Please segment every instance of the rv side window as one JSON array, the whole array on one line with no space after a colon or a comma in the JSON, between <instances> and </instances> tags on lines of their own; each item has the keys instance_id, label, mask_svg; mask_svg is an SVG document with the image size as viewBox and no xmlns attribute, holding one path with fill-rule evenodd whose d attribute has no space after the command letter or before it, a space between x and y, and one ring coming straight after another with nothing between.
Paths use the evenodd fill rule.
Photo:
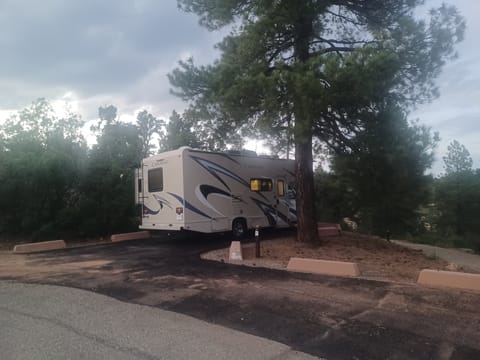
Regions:
<instances>
[{"instance_id":1,"label":"rv side window","mask_svg":"<svg viewBox=\"0 0 480 360\"><path fill-rule=\"evenodd\" d=\"M159 192L163 191L163 168L157 168L148 171L148 191L151 192Z\"/></svg>"},{"instance_id":2,"label":"rv side window","mask_svg":"<svg viewBox=\"0 0 480 360\"><path fill-rule=\"evenodd\" d=\"M284 180L277 180L277 194L280 198L281 197L285 196L285 184Z\"/></svg>"},{"instance_id":3,"label":"rv side window","mask_svg":"<svg viewBox=\"0 0 480 360\"><path fill-rule=\"evenodd\" d=\"M272 191L273 189L273 181L270 179L262 179L256 178L250 180L250 187L252 191L263 192Z\"/></svg>"}]
</instances>

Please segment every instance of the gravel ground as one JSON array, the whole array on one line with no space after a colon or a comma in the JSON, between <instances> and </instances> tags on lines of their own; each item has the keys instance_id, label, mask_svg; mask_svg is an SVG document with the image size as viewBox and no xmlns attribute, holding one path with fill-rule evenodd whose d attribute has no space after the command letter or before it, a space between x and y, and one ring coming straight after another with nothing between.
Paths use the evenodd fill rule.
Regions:
<instances>
[{"instance_id":1,"label":"gravel ground","mask_svg":"<svg viewBox=\"0 0 480 360\"><path fill-rule=\"evenodd\" d=\"M426 268L431 269L448 270L448 261L424 255L420 250L410 249L378 238L349 233L341 236L325 238L321 246L313 247L307 244L296 242L293 236L267 240L261 242L261 258L255 258L254 243L247 243L243 245L244 261L239 263L244 265L277 269L286 269L290 257L297 257L354 262L358 264L362 277L380 280L403 282L416 282L419 271ZM203 254L202 258L207 259L228 262L228 247Z\"/></svg>"}]
</instances>

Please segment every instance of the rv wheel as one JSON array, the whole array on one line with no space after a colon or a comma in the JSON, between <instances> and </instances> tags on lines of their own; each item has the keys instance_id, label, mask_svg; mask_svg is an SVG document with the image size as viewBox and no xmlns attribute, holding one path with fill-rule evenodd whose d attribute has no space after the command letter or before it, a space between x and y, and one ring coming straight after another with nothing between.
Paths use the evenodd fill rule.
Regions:
<instances>
[{"instance_id":1,"label":"rv wheel","mask_svg":"<svg viewBox=\"0 0 480 360\"><path fill-rule=\"evenodd\" d=\"M244 219L235 219L233 223L232 228L233 237L237 239L241 239L245 237L247 232L247 228L246 223Z\"/></svg>"}]
</instances>

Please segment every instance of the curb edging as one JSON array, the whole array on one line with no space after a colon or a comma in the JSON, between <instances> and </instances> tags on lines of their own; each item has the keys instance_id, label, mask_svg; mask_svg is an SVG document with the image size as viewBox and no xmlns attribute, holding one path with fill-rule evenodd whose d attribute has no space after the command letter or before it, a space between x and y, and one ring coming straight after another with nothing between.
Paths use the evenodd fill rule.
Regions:
<instances>
[{"instance_id":1,"label":"curb edging","mask_svg":"<svg viewBox=\"0 0 480 360\"><path fill-rule=\"evenodd\" d=\"M13 253L19 254L23 254L55 250L60 249L66 249L66 244L64 240L53 240L51 241L39 242L33 243L21 244L14 246Z\"/></svg>"},{"instance_id":2,"label":"curb edging","mask_svg":"<svg viewBox=\"0 0 480 360\"><path fill-rule=\"evenodd\" d=\"M311 273L329 275L341 276L354 277L358 277L360 274L360 272L357 264L352 262L346 262L326 260L322 260L303 258L291 258L287 266L288 271Z\"/></svg>"},{"instance_id":3,"label":"curb edging","mask_svg":"<svg viewBox=\"0 0 480 360\"><path fill-rule=\"evenodd\" d=\"M424 269L420 271L417 283L422 285L438 287L446 287L480 291L480 274L465 273L459 272L436 270Z\"/></svg>"},{"instance_id":4,"label":"curb edging","mask_svg":"<svg viewBox=\"0 0 480 360\"><path fill-rule=\"evenodd\" d=\"M146 239L151 237L150 232L148 231L138 231L140 232L125 233L115 234L111 235L111 239L110 237L112 243L117 242L132 240Z\"/></svg>"}]
</instances>

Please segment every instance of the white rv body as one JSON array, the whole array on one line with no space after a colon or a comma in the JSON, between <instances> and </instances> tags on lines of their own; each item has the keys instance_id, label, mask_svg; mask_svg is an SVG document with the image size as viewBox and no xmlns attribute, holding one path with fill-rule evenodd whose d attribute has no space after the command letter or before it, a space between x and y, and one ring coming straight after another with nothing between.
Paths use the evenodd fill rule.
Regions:
<instances>
[{"instance_id":1,"label":"white rv body","mask_svg":"<svg viewBox=\"0 0 480 360\"><path fill-rule=\"evenodd\" d=\"M288 227L296 222L296 213L294 189L294 161L269 158L250 154L221 153L200 151L188 148L181 148L177 150L162 153L143 160L140 168L136 170L136 198L142 209L142 221L139 229L152 230L186 230L207 233L231 231L233 226L243 225L245 230L257 227ZM261 191L251 191L251 179L262 185Z\"/></svg>"}]
</instances>

